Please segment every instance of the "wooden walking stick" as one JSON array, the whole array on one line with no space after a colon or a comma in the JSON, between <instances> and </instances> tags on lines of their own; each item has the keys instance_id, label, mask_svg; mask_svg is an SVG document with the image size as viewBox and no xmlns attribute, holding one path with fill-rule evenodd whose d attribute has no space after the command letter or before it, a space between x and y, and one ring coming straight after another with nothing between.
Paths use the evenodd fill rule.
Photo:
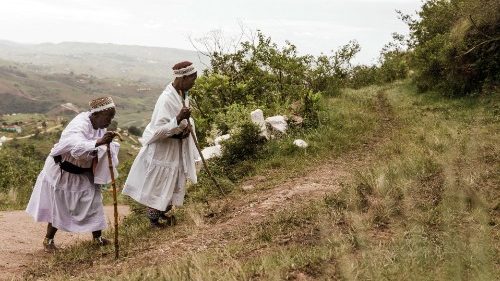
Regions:
<instances>
[{"instance_id":1,"label":"wooden walking stick","mask_svg":"<svg viewBox=\"0 0 500 281\"><path fill-rule=\"evenodd\" d=\"M196 137L193 132L194 131L190 130L190 134L193 139L193 140L201 158L205 169L211 179L215 185L220 190L221 194L225 196L225 193L212 174L205 160ZM183 106L186 107L186 103L185 101L188 97L186 92L181 91L181 95L183 102ZM189 126L191 126L189 118L187 119L188 125Z\"/></svg>"},{"instance_id":2,"label":"wooden walking stick","mask_svg":"<svg viewBox=\"0 0 500 281\"><path fill-rule=\"evenodd\" d=\"M119 257L119 253L118 232L118 218L117 197L117 192L116 188L114 172L113 168L111 152L110 148L110 144L109 143L105 146L107 146L107 154L111 179L113 190L113 195L114 217L114 227L115 231L114 236L115 258L116 259L120 258Z\"/></svg>"}]
</instances>

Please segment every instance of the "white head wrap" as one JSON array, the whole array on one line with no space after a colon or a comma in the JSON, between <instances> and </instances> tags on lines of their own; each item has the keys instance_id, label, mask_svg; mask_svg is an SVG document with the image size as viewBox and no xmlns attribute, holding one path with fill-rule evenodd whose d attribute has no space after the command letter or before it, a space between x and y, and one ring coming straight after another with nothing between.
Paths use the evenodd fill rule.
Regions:
<instances>
[{"instance_id":1,"label":"white head wrap","mask_svg":"<svg viewBox=\"0 0 500 281\"><path fill-rule=\"evenodd\" d=\"M197 72L196 67L195 69L194 65L189 65L187 67L175 70L173 70L173 76L176 77L182 77L191 75Z\"/></svg>"},{"instance_id":2,"label":"white head wrap","mask_svg":"<svg viewBox=\"0 0 500 281\"><path fill-rule=\"evenodd\" d=\"M91 113L103 111L110 108L114 108L116 106L115 105L111 97L103 97L99 98L92 100L89 104L91 108Z\"/></svg>"}]
</instances>

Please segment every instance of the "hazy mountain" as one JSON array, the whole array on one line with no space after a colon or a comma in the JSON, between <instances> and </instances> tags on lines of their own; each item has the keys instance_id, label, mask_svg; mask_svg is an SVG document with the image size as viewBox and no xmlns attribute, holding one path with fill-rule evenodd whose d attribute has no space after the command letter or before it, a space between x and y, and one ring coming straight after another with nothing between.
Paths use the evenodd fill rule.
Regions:
<instances>
[{"instance_id":1,"label":"hazy mountain","mask_svg":"<svg viewBox=\"0 0 500 281\"><path fill-rule=\"evenodd\" d=\"M121 125L129 125L143 126L147 123L156 100L167 83L171 81L171 66L182 60L190 60L203 70L205 64L200 61L196 52L178 49L89 43L32 44L21 44L0 40L0 114L15 113L31 113L58 114L62 112L71 113L62 105L70 103L76 108L82 110L88 110L88 101L99 96L112 96L117 104L118 108L117 118Z\"/></svg>"},{"instance_id":2,"label":"hazy mountain","mask_svg":"<svg viewBox=\"0 0 500 281\"><path fill-rule=\"evenodd\" d=\"M0 114L17 113L41 113L53 115L59 112L69 112L64 104L71 103L74 108L80 111L88 110L88 100L101 96L112 96L116 103L119 110L117 116L118 121L129 125L144 126L150 116L156 100L161 93L167 81L163 85L115 78L100 78L86 74L57 73L47 74L41 71L32 71L29 66L0 59Z\"/></svg>"},{"instance_id":3,"label":"hazy mountain","mask_svg":"<svg viewBox=\"0 0 500 281\"><path fill-rule=\"evenodd\" d=\"M0 58L6 60L25 64L35 71L47 73L63 73L88 74L100 78L116 78L162 84L171 79L171 67L176 63L183 60L190 60L201 69L207 64L207 59L202 57L202 62L196 52L192 51L172 48L150 47L108 44L66 42L55 44L51 43L35 44L21 44L0 39Z\"/></svg>"}]
</instances>

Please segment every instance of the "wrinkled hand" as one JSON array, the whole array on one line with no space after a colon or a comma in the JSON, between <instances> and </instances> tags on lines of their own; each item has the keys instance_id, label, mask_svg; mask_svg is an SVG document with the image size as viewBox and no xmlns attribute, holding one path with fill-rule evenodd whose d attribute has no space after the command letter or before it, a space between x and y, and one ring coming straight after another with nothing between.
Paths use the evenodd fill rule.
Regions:
<instances>
[{"instance_id":1,"label":"wrinkled hand","mask_svg":"<svg viewBox=\"0 0 500 281\"><path fill-rule=\"evenodd\" d=\"M184 138L189 137L190 133L192 129L192 126L190 124L185 128L184 128L181 134L181 137Z\"/></svg>"},{"instance_id":2,"label":"wrinkled hand","mask_svg":"<svg viewBox=\"0 0 500 281\"><path fill-rule=\"evenodd\" d=\"M177 118L177 122L178 124L184 119L188 119L190 117L191 113L191 109L187 107L183 107L178 114L176 118Z\"/></svg>"},{"instance_id":3,"label":"wrinkled hand","mask_svg":"<svg viewBox=\"0 0 500 281\"><path fill-rule=\"evenodd\" d=\"M109 144L117 134L118 133L116 133L112 131L109 131L105 133L103 137L102 137L96 141L96 147L100 146L101 145Z\"/></svg>"}]
</instances>

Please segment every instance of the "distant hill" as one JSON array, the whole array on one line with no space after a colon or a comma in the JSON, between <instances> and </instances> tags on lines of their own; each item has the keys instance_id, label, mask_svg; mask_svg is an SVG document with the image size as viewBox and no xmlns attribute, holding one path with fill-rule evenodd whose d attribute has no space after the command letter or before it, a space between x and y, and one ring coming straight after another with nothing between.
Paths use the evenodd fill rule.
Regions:
<instances>
[{"instance_id":1,"label":"distant hill","mask_svg":"<svg viewBox=\"0 0 500 281\"><path fill-rule=\"evenodd\" d=\"M71 103L66 103L56 106L46 113L49 116L73 116L77 114L82 111L82 110L77 107Z\"/></svg>"},{"instance_id":2,"label":"distant hill","mask_svg":"<svg viewBox=\"0 0 500 281\"><path fill-rule=\"evenodd\" d=\"M40 113L52 115L66 115L78 110L82 111L87 110L89 100L101 96L112 96L118 107L117 118L121 126L124 121L127 126L133 125L138 126L143 126L147 123L156 100L161 93L167 82L163 84L157 84L113 78L105 79L86 74L69 74L59 73L47 74L40 71L34 71L28 66L10 61L0 60L0 114L21 113ZM68 108L67 103L72 103Z\"/></svg>"},{"instance_id":3,"label":"distant hill","mask_svg":"<svg viewBox=\"0 0 500 281\"><path fill-rule=\"evenodd\" d=\"M0 114L17 113L39 113L51 115L72 115L75 109L86 110L90 99L100 96L112 96L117 104L118 112L116 118L121 126L146 126L156 100L167 83L172 80L170 69L176 63L182 60L190 60L202 70L209 63L201 61L196 52L181 49L104 44L68 42L56 44L49 43L41 44L21 44L0 39ZM60 105L71 103L75 108L69 109Z\"/></svg>"},{"instance_id":4,"label":"distant hill","mask_svg":"<svg viewBox=\"0 0 500 281\"><path fill-rule=\"evenodd\" d=\"M69 42L55 44L51 43L35 44L22 44L4 40L0 40L0 59L26 64L34 71L39 71L45 73L63 73L88 74L100 78L110 78L140 81L147 83L165 84L171 77L170 69L176 63L182 60L190 60L201 69L208 63L205 57L202 62L196 52L187 50L158 47L149 47L125 45Z\"/></svg>"}]
</instances>

